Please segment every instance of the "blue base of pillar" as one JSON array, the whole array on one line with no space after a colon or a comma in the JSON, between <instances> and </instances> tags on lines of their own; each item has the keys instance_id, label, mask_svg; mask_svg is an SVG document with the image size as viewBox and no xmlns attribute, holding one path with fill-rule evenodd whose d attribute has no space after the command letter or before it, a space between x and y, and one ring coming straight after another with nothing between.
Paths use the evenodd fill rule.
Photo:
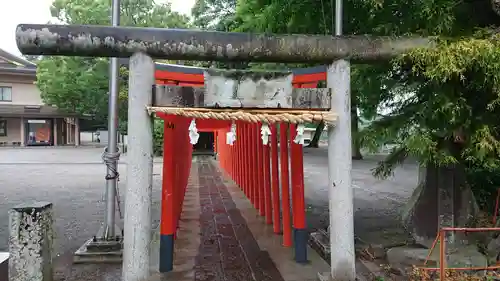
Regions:
<instances>
[{"instance_id":1,"label":"blue base of pillar","mask_svg":"<svg viewBox=\"0 0 500 281\"><path fill-rule=\"evenodd\" d=\"M161 235L160 238L160 248L159 267L159 271L163 273L172 271L173 269L174 247L174 236L173 234L171 235Z\"/></svg>"},{"instance_id":2,"label":"blue base of pillar","mask_svg":"<svg viewBox=\"0 0 500 281\"><path fill-rule=\"evenodd\" d=\"M303 264L308 263L307 254L307 250L309 234L307 230L305 229L295 229L294 227L293 231L294 235L295 255L295 262Z\"/></svg>"}]
</instances>

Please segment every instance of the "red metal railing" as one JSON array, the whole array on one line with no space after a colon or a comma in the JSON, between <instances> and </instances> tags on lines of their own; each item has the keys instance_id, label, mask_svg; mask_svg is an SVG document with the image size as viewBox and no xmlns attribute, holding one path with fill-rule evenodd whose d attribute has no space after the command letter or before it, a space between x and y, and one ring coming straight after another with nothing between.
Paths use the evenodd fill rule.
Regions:
<instances>
[{"instance_id":1,"label":"red metal railing","mask_svg":"<svg viewBox=\"0 0 500 281\"><path fill-rule=\"evenodd\" d=\"M495 227L489 228L463 228L443 227L439 232L430 249L423 266L418 268L424 271L439 271L439 276L440 280L444 280L447 270L458 271L464 271L469 270L473 271L486 270L495 270L500 269L500 265L487 266L483 267L462 267L448 268L446 264L446 232L481 232L500 231L500 228ZM431 256L435 248L439 242L439 267L435 268L431 267L425 267Z\"/></svg>"}]
</instances>

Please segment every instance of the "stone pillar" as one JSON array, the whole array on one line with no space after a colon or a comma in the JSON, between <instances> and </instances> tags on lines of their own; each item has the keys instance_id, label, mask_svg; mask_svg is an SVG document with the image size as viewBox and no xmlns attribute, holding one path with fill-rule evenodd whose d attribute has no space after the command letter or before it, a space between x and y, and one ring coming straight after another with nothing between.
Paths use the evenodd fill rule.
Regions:
<instances>
[{"instance_id":1,"label":"stone pillar","mask_svg":"<svg viewBox=\"0 0 500 281\"><path fill-rule=\"evenodd\" d=\"M80 135L79 120L78 118L74 118L75 122L74 129L74 142L75 146L79 146L80 144Z\"/></svg>"},{"instance_id":2,"label":"stone pillar","mask_svg":"<svg viewBox=\"0 0 500 281\"><path fill-rule=\"evenodd\" d=\"M330 280L347 281L356 281L355 260L354 232L353 190L352 185L352 177L351 173L352 169L351 107L350 86L350 63L345 60L339 60L330 65L327 70L327 87L333 90L331 99L332 111L338 115L338 120L334 127L328 127L328 166L329 188L330 248L331 270Z\"/></svg>"},{"instance_id":3,"label":"stone pillar","mask_svg":"<svg viewBox=\"0 0 500 281\"><path fill-rule=\"evenodd\" d=\"M154 70L154 61L144 53L136 53L130 58L129 71L128 128L129 151L127 156L128 160L126 171L127 178L125 199L124 232L123 261L123 269L122 280L131 281L142 281L149 279L150 265L151 219L152 186L153 164L153 143L152 120L145 108L152 104L152 87L155 83Z\"/></svg>"},{"instance_id":4,"label":"stone pillar","mask_svg":"<svg viewBox=\"0 0 500 281\"><path fill-rule=\"evenodd\" d=\"M21 146L25 146L26 142L25 141L25 126L24 121L25 123L24 117L21 117L20 122L20 140Z\"/></svg>"},{"instance_id":5,"label":"stone pillar","mask_svg":"<svg viewBox=\"0 0 500 281\"><path fill-rule=\"evenodd\" d=\"M9 225L10 229L9 244L9 250L10 254L9 263L9 281L53 281L52 250L53 252L53 222L52 203L44 202L36 202L28 204L22 204L15 207L9 211Z\"/></svg>"}]
</instances>

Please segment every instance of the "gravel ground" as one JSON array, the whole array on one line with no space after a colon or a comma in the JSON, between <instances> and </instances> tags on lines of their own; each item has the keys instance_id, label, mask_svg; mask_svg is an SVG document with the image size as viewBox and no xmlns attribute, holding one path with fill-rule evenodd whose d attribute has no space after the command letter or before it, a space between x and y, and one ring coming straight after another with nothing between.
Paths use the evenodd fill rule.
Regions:
<instances>
[{"instance_id":1,"label":"gravel ground","mask_svg":"<svg viewBox=\"0 0 500 281\"><path fill-rule=\"evenodd\" d=\"M103 219L104 206L103 199L105 188L104 178L105 168L100 159L101 148L38 148L14 149L0 148L0 251L6 251L8 238L8 209L19 203L33 200L53 202L56 219L56 252L58 256L68 257L89 238L96 234ZM398 212L409 197L417 181L416 164L410 163L397 170L393 178L383 181L373 178L370 171L376 164L378 157L371 157L365 160L353 161L353 183L355 199L355 229L358 236L368 239L379 237L380 232L398 228ZM328 222L328 187L326 147L315 149L305 149L304 164L305 168L306 198L309 210L308 222L312 228L325 227ZM153 196L155 202L160 202L161 164L156 158L154 168L154 177ZM120 165L121 180L119 185L121 196L125 187L125 165ZM158 208L152 210L155 221L159 218ZM126 163L126 157L122 157L121 163Z\"/></svg>"},{"instance_id":2,"label":"gravel ground","mask_svg":"<svg viewBox=\"0 0 500 281\"><path fill-rule=\"evenodd\" d=\"M88 239L96 234L104 218L104 207L105 181L104 177L106 169L100 160L102 149L48 148L35 148L31 149L0 149L0 251L6 251L8 239L8 209L22 202L36 201L47 201L53 203L56 220L56 239L55 243L57 256L72 253ZM155 203L160 201L161 171L161 163L154 163L154 188L153 195ZM123 206L123 197L125 186L125 178L126 165L119 165L120 178L119 187ZM158 210L154 209L154 219L159 219Z\"/></svg>"},{"instance_id":3,"label":"gravel ground","mask_svg":"<svg viewBox=\"0 0 500 281\"><path fill-rule=\"evenodd\" d=\"M400 215L401 211L417 184L418 176L418 164L414 162L405 163L395 170L394 176L385 180L374 178L371 171L384 156L374 155L361 160L353 160L353 168L352 173L354 193L354 209L355 213L354 224L356 236L367 242L382 244L391 244L398 243L408 238L400 224ZM308 222L310 228L328 227L328 202L327 147L321 147L314 149L304 148L305 191L306 201L308 208Z\"/></svg>"}]
</instances>

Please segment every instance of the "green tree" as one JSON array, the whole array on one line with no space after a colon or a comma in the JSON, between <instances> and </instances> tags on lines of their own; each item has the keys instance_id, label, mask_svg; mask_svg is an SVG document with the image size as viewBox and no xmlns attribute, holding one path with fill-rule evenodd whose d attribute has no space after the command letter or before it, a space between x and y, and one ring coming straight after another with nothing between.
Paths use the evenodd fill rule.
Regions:
<instances>
[{"instance_id":1,"label":"green tree","mask_svg":"<svg viewBox=\"0 0 500 281\"><path fill-rule=\"evenodd\" d=\"M236 31L252 31L282 33L332 34L334 26L332 21L334 8L331 1L264 1L242 0L238 2L235 22L241 23ZM359 117L358 111L371 120L375 113L373 109L377 107L382 81L387 69L387 65L381 67L353 66L352 84L351 116L352 120L353 152L353 159L362 159L358 129ZM351 11L355 11L355 18L346 21L346 34L373 33L369 28L365 28L370 5L346 0L346 14L351 14ZM309 147L318 147L318 143L325 124L320 123L317 128ZM318 20L311 21L311 17ZM355 33L352 29L359 29ZM362 31L359 27L363 27ZM308 65L300 65L304 67Z\"/></svg>"},{"instance_id":2,"label":"green tree","mask_svg":"<svg viewBox=\"0 0 500 281\"><path fill-rule=\"evenodd\" d=\"M500 153L498 110L500 87L500 41L497 33L500 26L499 1L482 0L474 1L446 0L424 1L395 0L381 1L376 0L362 1L346 0L344 4L344 34L365 34L399 36L407 34L436 37L437 47L425 50L415 50L384 65L354 65L352 69L351 84L353 104L358 107L363 119L374 120L355 140L374 149L387 142L396 144L396 148L374 171L375 175L385 177L390 176L394 168L408 157L414 157L425 166L426 176L419 185L403 217L408 227L420 240L423 236L431 242L438 228L444 226L475 226L470 218L476 215L477 207L471 189L478 195L491 197L488 188L498 188L499 182L493 183L500 170L498 157ZM237 22L243 22L238 30L266 32L331 34L332 10L330 1L266 0L239 0L236 11ZM479 175L481 182L473 182Z\"/></svg>"},{"instance_id":3,"label":"green tree","mask_svg":"<svg viewBox=\"0 0 500 281\"><path fill-rule=\"evenodd\" d=\"M84 115L91 115L98 122L106 126L108 98L108 75L109 59L100 58L64 57L43 57L38 61L37 82L44 102L57 107ZM159 4L152 0L122 0L120 8L121 19L120 24L126 26L185 28L189 27L189 18L172 11L169 3L165 4ZM51 7L51 14L57 21L70 24L110 25L110 4L108 0L55 0ZM121 70L119 105L119 121L126 121L127 113L127 69L123 66ZM122 129L126 127L123 122L119 125Z\"/></svg>"},{"instance_id":4,"label":"green tree","mask_svg":"<svg viewBox=\"0 0 500 281\"><path fill-rule=\"evenodd\" d=\"M344 15L343 22L345 34L365 34L397 36L407 34L426 35L442 35L455 36L478 27L484 27L490 25L495 15L495 4L489 0L471 1L464 2L452 0L426 1L379 1L375 0L365 1L344 0ZM236 30L241 31L250 31L288 33L331 34L333 27L334 12L333 1L291 0L240 0L237 5L235 22L241 23ZM361 135L357 132L358 112L367 120L376 118L378 105L392 99L392 86L395 82L389 76L390 65L362 66L356 65L352 67L352 89L353 155L356 159L360 157L359 149ZM323 131L320 124L317 132ZM311 147L316 144L311 141ZM311 21L311 17L318 20Z\"/></svg>"},{"instance_id":5,"label":"green tree","mask_svg":"<svg viewBox=\"0 0 500 281\"><path fill-rule=\"evenodd\" d=\"M235 16L236 0L196 0L196 1L192 9L193 23L196 26L202 29L214 30L223 31L230 31L234 28L233 25L238 23L234 23Z\"/></svg>"},{"instance_id":6,"label":"green tree","mask_svg":"<svg viewBox=\"0 0 500 281\"><path fill-rule=\"evenodd\" d=\"M242 16L241 7L248 3L249 8L254 2L249 2L230 0L197 0L192 10L193 19L196 26L203 29L210 29L220 31L242 31L261 32L265 31L278 32L283 32L283 30L268 29L268 31L253 23L257 22L250 16ZM312 65L304 64L297 64L293 65L289 64L263 63L220 63L207 62L198 65L207 67L214 65L219 68L223 68L244 69L248 68L256 70L289 70L293 68L307 67ZM352 100L353 138L353 159L361 159L360 144L358 136L358 122L357 105L359 104L355 98ZM318 147L319 140L325 124L321 122L316 128L316 131L309 147ZM304 32L307 33L315 28L320 28L326 32L332 32L324 28L326 26L319 26ZM315 26L314 22L308 20L309 26ZM236 13L238 3L239 13ZM329 7L323 6L323 11ZM317 33L316 31L311 33Z\"/></svg>"}]
</instances>

